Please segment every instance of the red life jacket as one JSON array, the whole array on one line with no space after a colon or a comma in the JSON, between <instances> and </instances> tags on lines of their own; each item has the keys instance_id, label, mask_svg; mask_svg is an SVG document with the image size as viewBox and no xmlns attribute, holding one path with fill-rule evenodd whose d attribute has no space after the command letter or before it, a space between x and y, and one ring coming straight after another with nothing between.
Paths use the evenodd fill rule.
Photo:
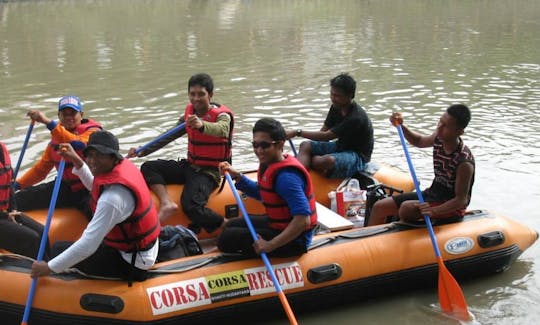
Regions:
<instances>
[{"instance_id":1,"label":"red life jacket","mask_svg":"<svg viewBox=\"0 0 540 325\"><path fill-rule=\"evenodd\" d=\"M186 131L188 135L188 161L193 164L200 166L209 166L218 167L219 163L223 161L231 161L232 154L231 150L232 144L232 136L234 124L233 114L231 110L224 105L216 104L211 104L214 105L204 116L200 117L202 120L210 122L216 122L218 115L225 113L229 114L231 119L228 139L224 138L207 135L198 130L187 127ZM189 115L195 114L192 104L188 104L185 110L184 117L184 122Z\"/></svg>"},{"instance_id":2,"label":"red life jacket","mask_svg":"<svg viewBox=\"0 0 540 325\"><path fill-rule=\"evenodd\" d=\"M0 204L0 211L6 211L9 209L10 205L11 185L12 181L12 169L10 157L7 148L4 144L0 142Z\"/></svg>"},{"instance_id":3,"label":"red life jacket","mask_svg":"<svg viewBox=\"0 0 540 325\"><path fill-rule=\"evenodd\" d=\"M275 179L281 169L285 168L294 167L302 172L307 183L305 194L308 199L311 212L310 219L310 225L306 230L312 229L317 224L316 203L313 185L309 173L306 169L297 159L292 156L285 154L282 161L270 164L263 174L258 173L258 183L262 200L269 218L269 227L280 230L284 230L293 218L285 200L274 191Z\"/></svg>"},{"instance_id":4,"label":"red life jacket","mask_svg":"<svg viewBox=\"0 0 540 325\"><path fill-rule=\"evenodd\" d=\"M81 190L85 188L78 176L74 175L72 172L73 163L66 162L64 172L62 176L62 180L70 185L71 191L76 192ZM95 128L102 129L101 125L95 121L90 119L84 119L79 126L78 126L71 132L78 135L82 134L91 128ZM57 170L62 157L58 154L55 148L59 143L58 139L53 138L49 144L54 149L50 151L50 158L54 163ZM81 144L72 146L77 149L76 151L77 153L82 159L84 147Z\"/></svg>"},{"instance_id":5,"label":"red life jacket","mask_svg":"<svg viewBox=\"0 0 540 325\"><path fill-rule=\"evenodd\" d=\"M105 175L100 175L94 178L91 194L90 208L95 212L98 199L106 185L117 184L123 185L131 191L135 198L136 206L132 214L124 221L116 225L104 238L104 244L119 250L130 252L143 251L152 247L159 235L160 231L160 222L158 217L158 213L153 203L150 192L142 175L136 166L129 160L123 159L119 164L115 166L111 172Z\"/></svg>"}]
</instances>

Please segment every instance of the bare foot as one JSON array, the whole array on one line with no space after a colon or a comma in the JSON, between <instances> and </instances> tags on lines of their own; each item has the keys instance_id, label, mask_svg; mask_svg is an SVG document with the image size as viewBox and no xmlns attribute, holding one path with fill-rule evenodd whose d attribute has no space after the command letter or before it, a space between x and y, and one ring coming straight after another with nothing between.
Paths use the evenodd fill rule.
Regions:
<instances>
[{"instance_id":1,"label":"bare foot","mask_svg":"<svg viewBox=\"0 0 540 325\"><path fill-rule=\"evenodd\" d=\"M158 214L159 218L160 221L163 222L177 212L178 208L177 204L171 201L167 201L169 202L163 202L161 206Z\"/></svg>"}]
</instances>

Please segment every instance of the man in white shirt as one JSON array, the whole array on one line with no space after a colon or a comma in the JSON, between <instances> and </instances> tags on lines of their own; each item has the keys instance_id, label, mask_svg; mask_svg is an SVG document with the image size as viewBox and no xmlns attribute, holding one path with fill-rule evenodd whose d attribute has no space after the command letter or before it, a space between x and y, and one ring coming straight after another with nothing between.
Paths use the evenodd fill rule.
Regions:
<instances>
[{"instance_id":1,"label":"man in white shirt","mask_svg":"<svg viewBox=\"0 0 540 325\"><path fill-rule=\"evenodd\" d=\"M99 131L92 134L84 151L85 161L80 158L69 144L60 144L59 149L63 158L74 163L73 172L91 192L91 207L94 213L92 218L80 238L74 243L54 243L52 255L59 254L48 262L40 261L33 263L31 277L48 275L52 272L59 273L73 266L88 274L123 278L129 280L143 281L146 277L146 271L153 266L157 257L159 245L158 240L160 226L157 211L152 202L151 195L142 175L137 167L118 153L119 147L117 138L108 131Z\"/></svg>"}]
</instances>

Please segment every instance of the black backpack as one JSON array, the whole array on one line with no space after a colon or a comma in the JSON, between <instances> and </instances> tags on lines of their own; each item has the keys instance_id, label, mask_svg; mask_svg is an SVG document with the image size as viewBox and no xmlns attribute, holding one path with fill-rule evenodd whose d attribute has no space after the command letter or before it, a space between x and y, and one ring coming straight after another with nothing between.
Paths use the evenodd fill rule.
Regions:
<instances>
[{"instance_id":1,"label":"black backpack","mask_svg":"<svg viewBox=\"0 0 540 325\"><path fill-rule=\"evenodd\" d=\"M195 234L189 229L180 225L172 226L168 225L161 228L159 239L159 250L157 260L157 262L161 262L188 256L199 255L203 253L203 251Z\"/></svg>"}]
</instances>

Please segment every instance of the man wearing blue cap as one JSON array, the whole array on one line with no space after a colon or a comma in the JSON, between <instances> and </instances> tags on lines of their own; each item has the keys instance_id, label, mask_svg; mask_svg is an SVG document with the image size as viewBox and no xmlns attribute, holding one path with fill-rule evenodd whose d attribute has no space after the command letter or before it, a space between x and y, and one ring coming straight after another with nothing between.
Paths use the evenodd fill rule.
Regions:
<instances>
[{"instance_id":1,"label":"man wearing blue cap","mask_svg":"<svg viewBox=\"0 0 540 325\"><path fill-rule=\"evenodd\" d=\"M17 179L15 185L18 190L15 194L15 199L17 210L24 211L47 208L49 206L54 186L54 181L38 184L45 179L53 167L58 168L61 158L56 149L60 143L70 143L77 151L80 156L88 141L91 134L96 131L102 129L101 125L95 121L83 118L83 107L79 98L72 95L61 97L58 106L58 121L47 118L44 113L38 110L30 110L27 114L33 121L44 124L51 132L51 140L38 162L21 177ZM66 163L56 204L57 207L75 207L81 209L87 217L91 215L88 208L89 193L77 176L72 173L72 167L71 163Z\"/></svg>"}]
</instances>

